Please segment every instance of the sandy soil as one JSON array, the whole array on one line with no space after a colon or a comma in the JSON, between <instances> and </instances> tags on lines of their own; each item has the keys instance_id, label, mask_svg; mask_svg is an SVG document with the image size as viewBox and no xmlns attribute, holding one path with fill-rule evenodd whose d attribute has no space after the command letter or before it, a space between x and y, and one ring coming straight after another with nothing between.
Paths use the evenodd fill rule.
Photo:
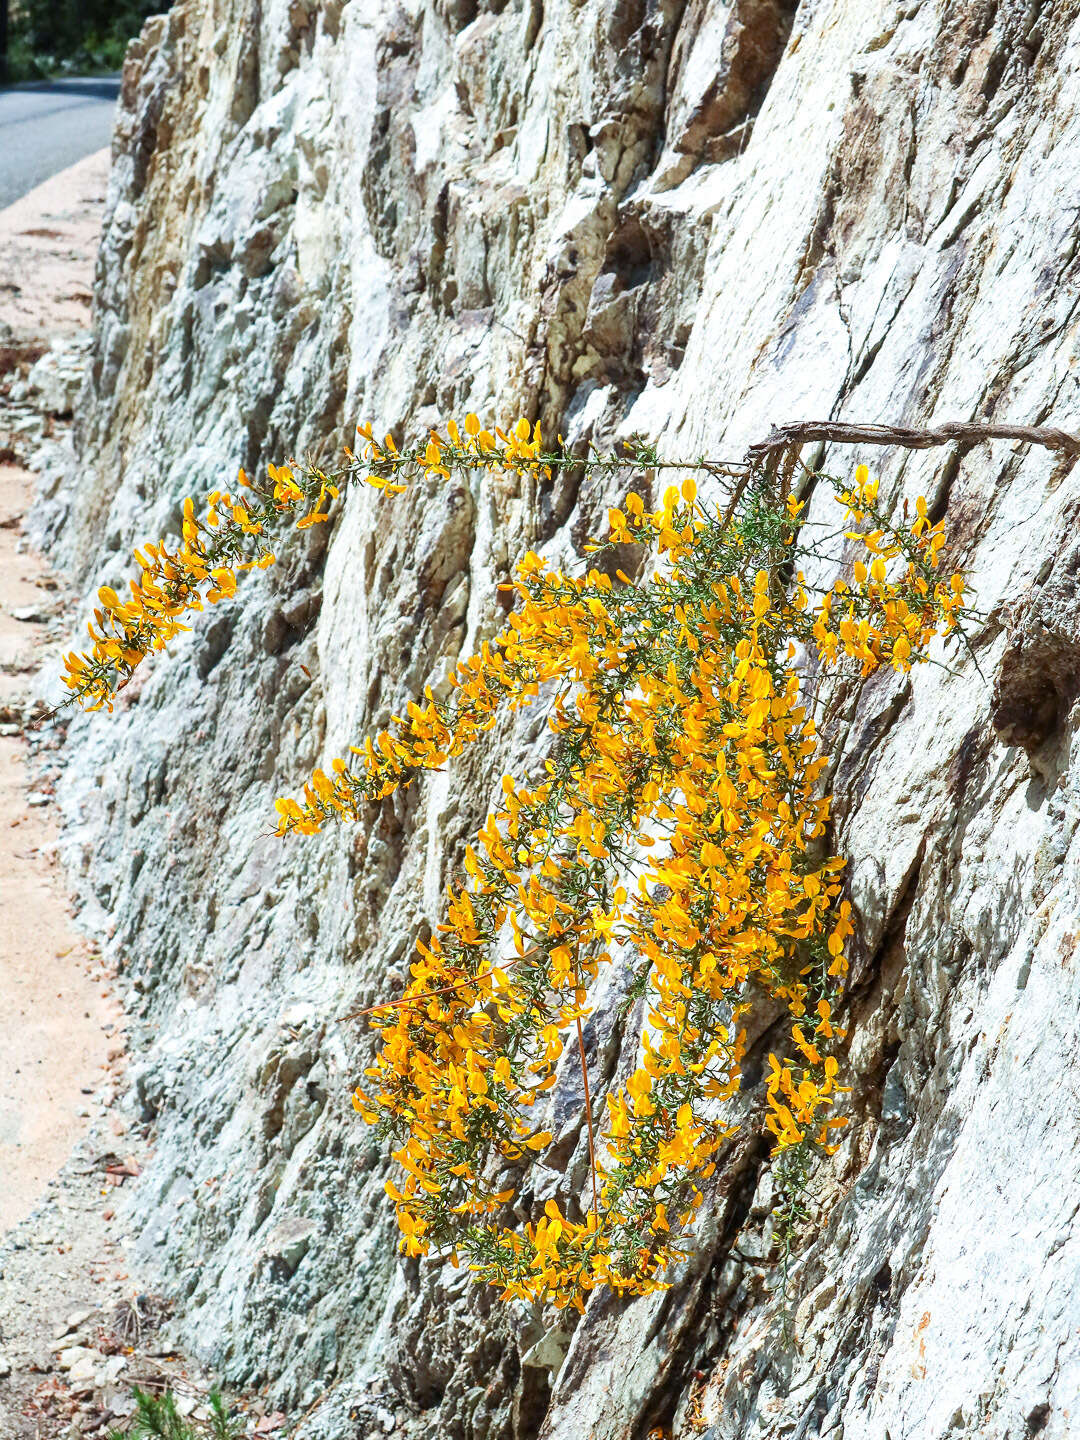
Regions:
<instances>
[{"instance_id":1,"label":"sandy soil","mask_svg":"<svg viewBox=\"0 0 1080 1440\"><path fill-rule=\"evenodd\" d=\"M72 927L62 878L57 868L47 783L31 779L20 722L26 710L25 683L37 666L36 645L41 643L44 620L55 600L44 563L18 543L18 519L30 502L29 476L12 466L0 466L0 997L0 1175L0 1232L26 1215L49 1178L60 1168L89 1118L88 1096L99 1089L109 1060L119 1016L98 964Z\"/></svg>"},{"instance_id":2,"label":"sandy soil","mask_svg":"<svg viewBox=\"0 0 1080 1440\"><path fill-rule=\"evenodd\" d=\"M83 330L89 324L94 261L104 208L110 157L106 148L52 177L0 213L0 325L10 326L16 339L49 339Z\"/></svg>"},{"instance_id":3,"label":"sandy soil","mask_svg":"<svg viewBox=\"0 0 1080 1440\"><path fill-rule=\"evenodd\" d=\"M154 1135L119 1105L125 1062L122 1016L109 984L114 978L73 926L56 852L48 739L30 757L22 731L36 710L28 690L41 661L56 665L56 644L48 633L70 601L20 535L19 520L30 501L31 476L13 465L0 465L0 1440L73 1440L102 1436L132 1409L131 1387L173 1389L182 1408L200 1415L209 1381L163 1343L156 1332L169 1307L146 1291L131 1266L131 1219L123 1198L143 1170Z\"/></svg>"},{"instance_id":4,"label":"sandy soil","mask_svg":"<svg viewBox=\"0 0 1080 1440\"><path fill-rule=\"evenodd\" d=\"M125 1058L120 1014L100 959L75 929L57 859L47 742L32 759L23 732L33 714L32 683L40 663L57 663L48 630L69 600L21 536L20 520L30 504L32 477L14 465L0 463L0 1440L48 1440L99 1433L129 1406L132 1382L161 1376L161 1365L146 1356L162 1306L139 1295L125 1256L127 1239L118 1216L118 1187L132 1184L146 1155L147 1136L114 1107ZM85 332L107 175L108 155L103 151L45 183L0 214L0 365L8 381L19 376L49 342ZM6 385L0 388L0 410L10 405Z\"/></svg>"},{"instance_id":5,"label":"sandy soil","mask_svg":"<svg viewBox=\"0 0 1080 1440\"><path fill-rule=\"evenodd\" d=\"M131 1240L118 1216L117 1190L141 1173L149 1136L115 1108L125 1059L121 1016L101 960L73 927L64 880L57 862L47 745L31 759L23 732L35 711L29 688L42 660L55 664L55 645L48 640L48 623L66 602L44 564L20 536L19 520L30 502L32 477L13 465L0 465L0 1440L56 1440L100 1434L130 1407L133 1383L183 1383L183 1369L152 1358L155 1325L166 1312L159 1302L141 1295L125 1255Z\"/></svg>"},{"instance_id":6,"label":"sandy soil","mask_svg":"<svg viewBox=\"0 0 1080 1440\"><path fill-rule=\"evenodd\" d=\"M175 1354L157 1328L170 1307L147 1291L130 1265L132 1210L126 1199L148 1158L153 1129L119 1103L126 1060L122 1023L102 961L73 927L64 880L57 863L48 762L53 739L39 738L31 757L22 731L34 714L31 685L40 663L54 664L74 598L64 594L20 534L19 519L30 503L32 476L0 461L0 1440L99 1440L133 1407L132 1387L173 1389L183 1413L202 1413L209 1378ZM77 354L76 337L87 328L93 268L107 180L107 153L101 152L55 177L0 213L0 428L34 400L13 401L11 389L51 340ZM56 437L65 420L52 414L39 431ZM271 1436L282 1417L265 1417L260 1434Z\"/></svg>"},{"instance_id":7,"label":"sandy soil","mask_svg":"<svg viewBox=\"0 0 1080 1440\"><path fill-rule=\"evenodd\" d=\"M63 882L57 870L47 783L31 780L20 724L29 702L26 690L44 639L44 623L56 609L56 584L20 537L20 521L31 500L31 477L14 466L0 464L0 997L0 1216L0 1233L26 1214L48 1178L57 1171L88 1122L87 1095L99 1086L118 1018L84 942L72 929ZM17 337L42 341L85 329L108 172L108 153L103 151L60 173L0 213L0 323L10 326Z\"/></svg>"}]
</instances>

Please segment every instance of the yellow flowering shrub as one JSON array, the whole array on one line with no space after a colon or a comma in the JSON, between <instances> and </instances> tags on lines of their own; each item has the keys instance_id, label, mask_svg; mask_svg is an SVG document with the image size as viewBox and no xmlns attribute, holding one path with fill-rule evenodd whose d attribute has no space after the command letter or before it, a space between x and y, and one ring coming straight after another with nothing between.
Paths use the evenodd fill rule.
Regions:
<instances>
[{"instance_id":1,"label":"yellow flowering shrub","mask_svg":"<svg viewBox=\"0 0 1080 1440\"><path fill-rule=\"evenodd\" d=\"M782 1004L788 1016L786 1046L768 1056L761 1120L789 1176L804 1175L811 1156L836 1148L843 1031L836 1019L853 919L841 885L842 860L823 848L829 809L807 675L846 666L864 675L883 665L902 671L925 659L931 637L954 630L964 614L964 579L938 573L945 532L929 520L924 500L897 525L878 509L876 484L861 465L851 487L828 478L860 557L827 587L814 588L799 557L824 553L798 502L767 469L750 467L726 509L701 503L693 478L667 488L654 511L633 490L609 516L609 534L588 547L606 566L570 575L527 553L512 585L514 605L502 634L452 670L439 699L430 688L383 732L312 775L301 797L277 800L278 834L313 834L332 821L363 819L370 805L448 761L493 727L501 710L543 704L553 737L541 774L503 777L501 801L484 822L430 942L418 945L405 992L370 1011L380 1046L353 1103L390 1141L401 1176L388 1184L407 1254L449 1253L507 1296L577 1304L598 1285L638 1294L660 1287L686 1250L705 1187L734 1131L728 1103L740 1087L747 1010L761 997ZM271 563L270 535L287 517L301 527L327 520L327 502L353 481L396 493L419 474L514 471L549 480L556 467L666 468L647 448L577 461L526 421L490 433L472 416L404 452L361 426L359 446L332 475L311 464L270 467L267 482L212 495L200 516L187 501L180 545L143 545L129 600L102 589L87 653L67 657L66 683L85 708L109 707L138 664L182 628L179 616L234 594L238 570ZM514 1208L529 1168L555 1140L538 1120L567 1044L578 1050L591 1164L586 1194L516 1221ZM628 966L645 1018L634 1071L594 1109L582 1035L602 965ZM630 544L657 556L660 567L638 584L615 568L611 547Z\"/></svg>"}]
</instances>

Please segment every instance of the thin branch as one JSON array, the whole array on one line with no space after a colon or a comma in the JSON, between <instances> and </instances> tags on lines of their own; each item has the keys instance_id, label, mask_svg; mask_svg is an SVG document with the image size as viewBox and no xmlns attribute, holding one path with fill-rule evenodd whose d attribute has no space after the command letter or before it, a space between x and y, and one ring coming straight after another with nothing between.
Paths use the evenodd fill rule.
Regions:
<instances>
[{"instance_id":1,"label":"thin branch","mask_svg":"<svg viewBox=\"0 0 1080 1440\"><path fill-rule=\"evenodd\" d=\"M380 1011L392 1008L417 1004L428 999L472 985L478 985L484 980L493 978L493 971L488 971L481 974L469 976L462 980L445 986L373 1005L364 1009L354 1011L339 1017L339 1023L358 1018ZM541 947L534 948L500 966L501 970L509 970L522 961L540 952Z\"/></svg>"},{"instance_id":2,"label":"thin branch","mask_svg":"<svg viewBox=\"0 0 1080 1440\"><path fill-rule=\"evenodd\" d=\"M578 1015L576 1022L578 1048L584 1088L593 1200L593 1212L598 1224L599 1218L595 1144L591 1108L591 1099L581 1021Z\"/></svg>"},{"instance_id":3,"label":"thin branch","mask_svg":"<svg viewBox=\"0 0 1080 1440\"><path fill-rule=\"evenodd\" d=\"M934 428L920 428L867 424L853 424L830 421L808 421L788 424L774 429L765 439L750 446L746 453L747 462L753 465L765 461L776 452L811 441L823 441L832 443L895 446L912 449L926 449L957 442L975 443L995 439L1012 439L1075 455L1080 455L1080 437L1056 428L1002 424L991 422L945 422Z\"/></svg>"},{"instance_id":4,"label":"thin branch","mask_svg":"<svg viewBox=\"0 0 1080 1440\"><path fill-rule=\"evenodd\" d=\"M749 468L739 479L732 492L730 501L723 516L718 536L720 539L724 536L733 519L736 510L753 472Z\"/></svg>"}]
</instances>

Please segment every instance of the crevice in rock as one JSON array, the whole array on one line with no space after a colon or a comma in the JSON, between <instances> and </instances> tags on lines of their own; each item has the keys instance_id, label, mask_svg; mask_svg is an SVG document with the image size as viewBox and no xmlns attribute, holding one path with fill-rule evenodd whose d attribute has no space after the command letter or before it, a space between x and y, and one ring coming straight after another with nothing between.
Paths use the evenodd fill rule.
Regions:
<instances>
[{"instance_id":1,"label":"crevice in rock","mask_svg":"<svg viewBox=\"0 0 1080 1440\"><path fill-rule=\"evenodd\" d=\"M691 0L680 25L669 65L667 87L670 97L666 131L673 151L693 158L694 164L728 160L746 146L751 125L762 108L785 51L793 26L799 0L735 0L722 37L707 25L706 0ZM716 44L707 58L693 54L697 43ZM695 85L697 70L709 77Z\"/></svg>"},{"instance_id":2,"label":"crevice in rock","mask_svg":"<svg viewBox=\"0 0 1080 1440\"><path fill-rule=\"evenodd\" d=\"M885 921L880 940L872 954L853 957L846 988L849 1009L859 1008L859 1002L874 985L890 952L896 951L903 955L906 939L907 924L917 891L926 851L926 841L924 837L902 882L895 901Z\"/></svg>"},{"instance_id":3,"label":"crevice in rock","mask_svg":"<svg viewBox=\"0 0 1080 1440\"><path fill-rule=\"evenodd\" d=\"M1080 629L1076 620L1080 609L1080 544L1055 561L1045 584L1032 586L1027 596L1016 608L1016 618L995 680L991 719L996 734L1005 745L1018 745L1031 755L1060 730L1068 712L1080 691Z\"/></svg>"},{"instance_id":4,"label":"crevice in rock","mask_svg":"<svg viewBox=\"0 0 1080 1440\"><path fill-rule=\"evenodd\" d=\"M262 27L262 0L252 0L250 8L245 16L242 40L238 52L231 88L231 99L229 119L233 127L233 134L243 129L250 119L258 105L260 78L260 38Z\"/></svg>"},{"instance_id":5,"label":"crevice in rock","mask_svg":"<svg viewBox=\"0 0 1080 1440\"><path fill-rule=\"evenodd\" d=\"M1033 1437L1042 1433L1046 1428L1049 1422L1051 1414L1051 1408L1048 1403L1044 1402L1034 1406L1025 1419L1025 1433L1029 1440Z\"/></svg>"},{"instance_id":6,"label":"crevice in rock","mask_svg":"<svg viewBox=\"0 0 1080 1440\"><path fill-rule=\"evenodd\" d=\"M662 1383L652 1395L636 1429L634 1440L642 1440L653 1431L669 1432L679 1404L698 1371L708 1369L719 1357L735 1317L727 1312L742 1273L742 1262L735 1262L739 1277L732 1284L732 1248L737 1237L751 1219L751 1208L760 1177L769 1160L769 1145L763 1135L748 1135L737 1154L735 1167L725 1174L727 1207L722 1228L711 1253L712 1259L698 1285L696 1305L687 1316ZM657 1320L652 1329L658 1333L661 1324Z\"/></svg>"},{"instance_id":7,"label":"crevice in rock","mask_svg":"<svg viewBox=\"0 0 1080 1440\"><path fill-rule=\"evenodd\" d=\"M963 460L970 451L971 446L957 445L948 454L939 472L936 494L928 507L927 514L931 525L936 525L944 520L947 513L952 491Z\"/></svg>"},{"instance_id":8,"label":"crevice in rock","mask_svg":"<svg viewBox=\"0 0 1080 1440\"><path fill-rule=\"evenodd\" d=\"M797 267L796 277L789 303L793 307L799 296L811 281L825 257L831 250L829 238L836 215L836 207L842 193L838 163L834 160L826 177L816 215L807 236L804 248Z\"/></svg>"}]
</instances>

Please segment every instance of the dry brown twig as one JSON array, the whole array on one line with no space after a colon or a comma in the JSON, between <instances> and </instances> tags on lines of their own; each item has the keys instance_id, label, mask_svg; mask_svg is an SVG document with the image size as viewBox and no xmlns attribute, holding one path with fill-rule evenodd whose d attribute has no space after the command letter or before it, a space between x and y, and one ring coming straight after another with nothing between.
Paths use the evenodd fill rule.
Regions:
<instances>
[{"instance_id":1,"label":"dry brown twig","mask_svg":"<svg viewBox=\"0 0 1080 1440\"><path fill-rule=\"evenodd\" d=\"M993 422L945 422L933 428L923 428L824 421L793 422L776 428L765 439L750 446L746 453L747 462L753 464L768 462L775 453L812 441L824 441L830 443L894 446L911 449L926 449L957 442L977 443L995 439L1012 439L1080 456L1080 437L1053 427L1013 425Z\"/></svg>"},{"instance_id":2,"label":"dry brown twig","mask_svg":"<svg viewBox=\"0 0 1080 1440\"><path fill-rule=\"evenodd\" d=\"M340 1023L365 1016L379 1011L416 1004L433 997L452 992L471 985L477 984L485 978L491 978L493 972L489 970L483 974L467 976L460 981L417 994L379 1003L338 1017ZM505 971L540 952L537 946L503 964L500 968Z\"/></svg>"}]
</instances>

